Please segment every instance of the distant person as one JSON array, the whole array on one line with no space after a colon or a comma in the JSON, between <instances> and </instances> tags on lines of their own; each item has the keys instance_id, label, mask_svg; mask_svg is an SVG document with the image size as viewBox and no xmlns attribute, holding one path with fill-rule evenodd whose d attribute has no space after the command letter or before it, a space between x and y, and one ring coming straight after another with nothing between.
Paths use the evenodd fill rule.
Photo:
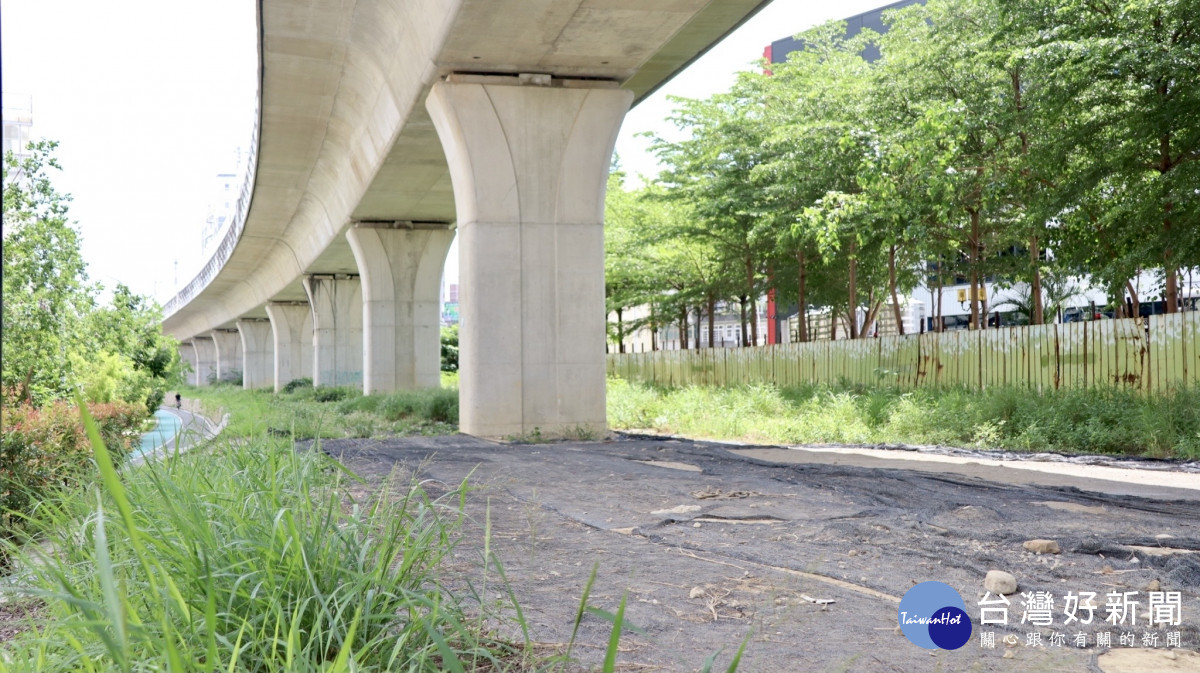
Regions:
<instances>
[{"instance_id":1,"label":"distant person","mask_svg":"<svg viewBox=\"0 0 1200 673\"><path fill-rule=\"evenodd\" d=\"M177 409L181 409L182 403L182 398L180 393L176 393L175 396L176 407Z\"/></svg>"}]
</instances>

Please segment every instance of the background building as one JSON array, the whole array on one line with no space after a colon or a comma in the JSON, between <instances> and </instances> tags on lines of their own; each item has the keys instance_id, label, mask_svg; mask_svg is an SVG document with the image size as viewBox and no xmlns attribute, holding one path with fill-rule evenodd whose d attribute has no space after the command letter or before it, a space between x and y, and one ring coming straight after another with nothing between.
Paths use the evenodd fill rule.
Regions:
<instances>
[{"instance_id":1,"label":"background building","mask_svg":"<svg viewBox=\"0 0 1200 673\"><path fill-rule=\"evenodd\" d=\"M32 96L25 94L18 94L3 92L2 96L3 118L3 152L5 156L10 152L15 153L19 161L26 156L26 147L32 139L33 114L32 101Z\"/></svg>"}]
</instances>

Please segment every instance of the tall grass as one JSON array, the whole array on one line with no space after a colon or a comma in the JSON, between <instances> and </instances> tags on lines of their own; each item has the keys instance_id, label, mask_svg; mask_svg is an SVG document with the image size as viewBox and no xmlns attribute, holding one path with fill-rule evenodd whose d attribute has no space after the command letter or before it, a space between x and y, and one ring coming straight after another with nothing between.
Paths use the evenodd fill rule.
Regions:
<instances>
[{"instance_id":1,"label":"tall grass","mask_svg":"<svg viewBox=\"0 0 1200 673\"><path fill-rule=\"evenodd\" d=\"M908 391L886 388L814 385L782 389L767 386L659 388L611 378L608 385L608 419L613 428L658 430L695 436L786 443L885 443L933 444L1029 451L1116 454L1165 458L1200 459L1200 390L1184 390L1153 397L1120 389L1036 392L1017 389L925 389Z\"/></svg>"},{"instance_id":2,"label":"tall grass","mask_svg":"<svg viewBox=\"0 0 1200 673\"><path fill-rule=\"evenodd\" d=\"M92 437L102 484L44 503L33 531L8 549L19 562L9 582L18 592L44 600L51 618L5 645L0 670L13 671L392 671L476 670L481 667L500 668L513 651L504 644L482 639L456 601L438 585L438 566L450 551L461 519L466 485L434 501L415 483L391 484L355 501L345 487L356 478L320 452L296 453L288 443L230 443L117 473L97 435Z\"/></svg>"},{"instance_id":3,"label":"tall grass","mask_svg":"<svg viewBox=\"0 0 1200 673\"><path fill-rule=\"evenodd\" d=\"M259 436L265 433L278 437L318 438L367 437L388 434L447 434L457 431L458 413L458 395L456 389L440 388L416 390L364 396L357 388L296 386L289 392L274 393L267 388L247 391L229 385L186 388L183 396L199 400L205 414L214 418L230 413L228 433L235 436Z\"/></svg>"}]
</instances>

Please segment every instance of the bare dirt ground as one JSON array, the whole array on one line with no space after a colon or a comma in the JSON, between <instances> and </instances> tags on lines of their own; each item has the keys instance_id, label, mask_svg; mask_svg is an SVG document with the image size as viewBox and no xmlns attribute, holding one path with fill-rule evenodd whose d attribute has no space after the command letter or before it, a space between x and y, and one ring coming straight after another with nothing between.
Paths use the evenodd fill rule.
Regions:
<instances>
[{"instance_id":1,"label":"bare dirt ground","mask_svg":"<svg viewBox=\"0 0 1200 673\"><path fill-rule=\"evenodd\" d=\"M749 638L741 671L1200 671L1200 489L1139 487L1081 478L1013 480L973 470L914 469L897 460L870 465L847 454L815 458L754 448L683 440L629 437L603 442L500 444L464 436L452 437L325 441L321 447L363 476L416 475L432 495L452 490L465 479L474 487L466 503L469 517L447 581L459 590L483 588L484 527L490 519L490 548L501 560L534 642L559 650L569 640L580 596L595 563L600 568L589 604L612 613L623 595L627 597L626 619L643 631L623 636L618 670L695 671L718 650L716 670L723 670L742 641ZM962 594L975 629L971 640L959 650L925 650L909 642L897 629L897 602L911 586L930 579L945 582ZM1056 599L1052 626L1022 624L1022 593L1012 594L1007 626L979 625L984 575L993 568L1015 575L1022 591L1049 591ZM583 620L574 655L586 669L601 663L611 625L590 614ZM1181 625L1148 625L1148 590L1157 588L1181 593ZM1098 608L1090 625L1064 624L1063 595L1096 592ZM1135 624L1105 623L1106 592L1136 592ZM481 598L502 610L508 595L493 571ZM1033 554L1022 547L1033 538L1055 539L1062 554ZM520 639L520 629L512 621L499 627L506 636ZM980 632L995 632L995 648L981 646ZM1111 632L1112 649L1095 645L1101 632ZM1177 634L1181 648L1166 648L1168 631ZM1122 635L1133 639L1138 647L1119 644ZM1089 645L1073 646L1080 631Z\"/></svg>"}]
</instances>

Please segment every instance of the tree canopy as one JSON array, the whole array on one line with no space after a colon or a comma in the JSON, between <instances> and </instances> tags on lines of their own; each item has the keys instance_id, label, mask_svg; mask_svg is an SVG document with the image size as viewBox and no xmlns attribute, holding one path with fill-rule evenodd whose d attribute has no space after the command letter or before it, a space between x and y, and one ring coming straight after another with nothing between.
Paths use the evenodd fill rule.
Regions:
<instances>
[{"instance_id":1,"label":"tree canopy","mask_svg":"<svg viewBox=\"0 0 1200 673\"><path fill-rule=\"evenodd\" d=\"M10 396L40 405L68 396L79 385L90 401L105 402L120 400L145 404L149 411L157 407L168 386L178 382L181 365L175 340L162 334L160 310L148 299L134 294L122 284L116 288L109 306L98 306L99 286L88 282L78 233L68 218L69 196L58 193L52 185L51 171L62 170L54 158L54 141L32 142L22 159L10 152L3 159L3 357L0 369L0 387Z\"/></svg>"},{"instance_id":2,"label":"tree canopy","mask_svg":"<svg viewBox=\"0 0 1200 673\"><path fill-rule=\"evenodd\" d=\"M986 280L1014 286L1025 297L1021 320L1038 323L1051 318L1062 278L1086 276L1108 288L1118 307L1140 273L1157 277L1167 312L1180 310L1180 273L1200 264L1200 0L1057 1L1044 0L933 0L884 13L888 31L847 37L844 23L832 22L798 35L802 47L764 72L742 72L731 90L703 100L679 99L672 120L683 133L681 141L655 137L652 146L664 167L654 184L632 193L610 183L609 270L611 287L640 288L616 302L628 308L634 300L701 307L707 297L747 304L752 325L756 299L771 290L803 307L843 315L851 337L861 336L888 304L901 324L898 296L925 279L931 286L968 281L972 328L980 327L989 308L980 287ZM671 251L697 244L713 274L689 275ZM880 58L872 62L861 56L870 42L879 47ZM655 210L655 203L678 204L677 212Z\"/></svg>"}]
</instances>

